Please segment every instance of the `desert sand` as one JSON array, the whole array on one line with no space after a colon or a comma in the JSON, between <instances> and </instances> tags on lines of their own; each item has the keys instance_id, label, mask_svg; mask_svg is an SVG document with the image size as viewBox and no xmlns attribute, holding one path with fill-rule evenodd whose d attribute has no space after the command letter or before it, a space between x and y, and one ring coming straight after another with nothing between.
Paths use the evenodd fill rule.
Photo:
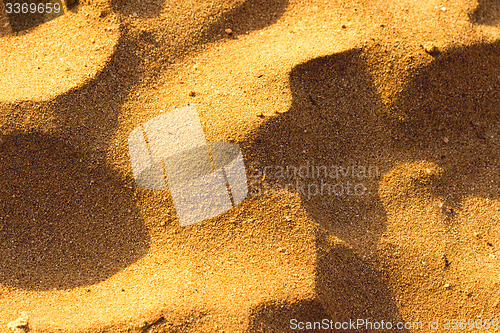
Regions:
<instances>
[{"instance_id":1,"label":"desert sand","mask_svg":"<svg viewBox=\"0 0 500 333\"><path fill-rule=\"evenodd\" d=\"M365 0L82 0L63 16L15 33L4 15L0 17L0 315L0 332L284 332L292 332L291 319L304 323L327 319L338 322L360 319L389 322L423 322L423 329L404 329L400 332L444 332L445 319L483 320L500 318L500 4L495 0ZM151 118L188 105L196 105L207 141L237 143L242 150L250 191L245 201L221 215L187 227L180 227L169 190L145 190L134 183L127 143L130 132ZM338 173L287 177L277 174L282 166L327 166ZM338 185L344 192L310 193L322 180ZM293 186L283 189L282 183L301 181L309 192ZM348 332L391 331L360 327ZM440 329L430 330L428 323L439 320ZM491 332L474 324L474 332Z\"/></svg>"}]
</instances>

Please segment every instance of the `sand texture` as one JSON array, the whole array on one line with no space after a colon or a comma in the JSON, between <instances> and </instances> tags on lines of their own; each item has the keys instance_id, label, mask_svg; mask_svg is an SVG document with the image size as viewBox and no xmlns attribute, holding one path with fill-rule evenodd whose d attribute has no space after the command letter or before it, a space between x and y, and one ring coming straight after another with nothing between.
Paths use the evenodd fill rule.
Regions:
<instances>
[{"instance_id":1,"label":"sand texture","mask_svg":"<svg viewBox=\"0 0 500 333\"><path fill-rule=\"evenodd\" d=\"M353 0L82 0L63 15L27 30L13 32L7 16L0 14L0 315L0 332L291 332L290 319L305 322L325 319L347 321L359 318L397 322L424 322L423 330L409 329L397 332L433 332L426 323L440 319L500 319L500 3L496 0ZM131 131L155 116L189 105L196 106L207 141L236 143L242 150L250 192L244 201L224 214L187 227L180 227L170 191L140 188L134 181L127 142ZM295 179L275 175L280 166L337 166L337 177L309 175ZM318 185L323 181L341 184L343 193L310 193L294 186L283 190L282 182ZM346 183L362 185L362 194L345 192ZM383 331L361 328L347 332L378 332Z\"/></svg>"}]
</instances>

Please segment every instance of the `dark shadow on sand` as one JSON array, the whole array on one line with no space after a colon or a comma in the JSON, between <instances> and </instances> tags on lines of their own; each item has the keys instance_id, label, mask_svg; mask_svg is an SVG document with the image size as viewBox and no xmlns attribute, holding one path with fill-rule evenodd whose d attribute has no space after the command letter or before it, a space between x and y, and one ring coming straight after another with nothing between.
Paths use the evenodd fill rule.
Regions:
<instances>
[{"instance_id":1,"label":"dark shadow on sand","mask_svg":"<svg viewBox=\"0 0 500 333\"><path fill-rule=\"evenodd\" d=\"M65 289L97 283L110 277L144 256L149 250L149 235L135 202L133 189L126 187L115 172L105 166L91 167L83 154L63 140L39 133L2 136L0 140L0 199L0 283L7 286L31 290Z\"/></svg>"},{"instance_id":2,"label":"dark shadow on sand","mask_svg":"<svg viewBox=\"0 0 500 333\"><path fill-rule=\"evenodd\" d=\"M299 180L305 184L305 193L298 191L311 218L318 222L323 229L355 247L367 247L375 250L380 236L385 230L386 219L384 209L378 197L377 189L379 176L390 166L377 164L388 140L381 117L382 107L371 77L364 64L360 49L311 60L295 67L290 74L290 84L293 98L291 107L287 113L274 117L261 126L254 143L249 145L247 156L252 156L252 161L258 161L261 168L267 165L298 166L308 166L377 167L380 174L374 172L371 177L359 178L350 176L338 178L307 176ZM316 294L325 311L324 317L336 321L354 320L360 318L397 322L401 319L383 273L378 267L377 256L365 259L356 251L344 243L331 244L324 232L317 235ZM321 181L329 184L331 192L324 186L324 192L309 196L307 186L314 183L321 192ZM350 182L352 186L362 183L366 188L364 195L347 194ZM293 183L295 179L274 179L268 176L265 181L274 184ZM338 196L332 188L335 184L338 194L343 187L344 194ZM285 326L278 332L289 332L289 327ZM309 321L314 319L311 312ZM261 315L262 321L267 317Z\"/></svg>"},{"instance_id":3,"label":"dark shadow on sand","mask_svg":"<svg viewBox=\"0 0 500 333\"><path fill-rule=\"evenodd\" d=\"M254 143L243 149L250 149L253 157L247 165L255 161L260 169L267 165L276 166L302 166L309 165L309 170L322 166L334 166L350 168L347 177L330 177L330 168L326 178L322 172L320 179L311 173L299 180L305 185L304 193L300 193L307 203L308 211L325 229L332 231L343 240L343 232L353 236L363 237L368 229L373 233L379 234L384 231L383 208L378 199L377 188L378 182L377 167L381 176L385 167L377 164L386 144L387 136L382 120L379 115L382 107L372 82L370 74L366 71L358 49L334 55L315 59L295 67L290 74L290 83L293 99L291 107L286 113L271 118L260 127L260 132L256 136ZM372 177L352 177L352 165L357 167L372 166ZM273 179L271 174L265 178L268 183L292 183L296 180L292 178ZM355 195L352 188L361 182L366 188L366 195ZM307 188L309 184L318 185L318 194L308 197ZM321 180L330 185L330 192L325 185L321 196ZM380 109L374 110L374 100ZM352 194L347 194L349 186ZM335 195L343 190L343 195ZM338 184L336 191L332 187Z\"/></svg>"},{"instance_id":4,"label":"dark shadow on sand","mask_svg":"<svg viewBox=\"0 0 500 333\"><path fill-rule=\"evenodd\" d=\"M261 29L276 22L283 14L288 6L289 0L245 0L234 8L227 11L223 12L222 17L218 19L216 24L207 27L203 35L210 36L218 35L224 32L224 28L231 28L237 34L242 34ZM111 0L112 9L116 12L141 18L151 18L159 16L162 10L168 10L168 8L163 9L164 5L168 5L169 1L163 0ZM192 11L196 11L195 6ZM174 8L177 5L173 4Z\"/></svg>"},{"instance_id":5,"label":"dark shadow on sand","mask_svg":"<svg viewBox=\"0 0 500 333\"><path fill-rule=\"evenodd\" d=\"M109 278L146 254L149 248L149 234L139 214L134 197L133 180L106 167L106 150L116 129L118 118L131 90L142 81L143 59L133 53L136 45L124 31L117 43L116 49L102 71L82 86L71 90L47 102L25 102L1 105L6 109L10 109L4 132L10 133L3 137L0 145L2 161L2 215L2 255L0 273L0 284L31 290L64 289L93 284ZM17 126L24 118L25 110L43 115L53 110L57 129L50 135L38 132L22 131L11 133L10 128Z\"/></svg>"},{"instance_id":6,"label":"dark shadow on sand","mask_svg":"<svg viewBox=\"0 0 500 333\"><path fill-rule=\"evenodd\" d=\"M500 148L500 65L500 42L489 45L475 45L465 48L458 48L440 56L428 66L424 66L396 98L388 111L383 106L364 63L362 50L354 50L312 60L295 67L290 74L290 83L293 99L289 112L268 119L260 128L254 141L243 147L247 165L257 161L260 170L266 166L299 166L307 164L317 166L377 166L381 176L390 170L396 162L432 161L445 170L434 190L447 199L448 205L459 209L462 198L469 196L498 199L500 157L498 153ZM377 244L387 225L386 213L378 195L378 177L358 177L349 175L333 179L323 176L323 181L338 184L363 183L367 190L363 195L330 195L326 192L310 196L305 187L305 192L298 191L310 216L332 235L346 242L348 246L332 243L322 234L317 236L317 294L323 308L333 320L364 318L396 322L401 318L382 268L386 266L376 254ZM255 308L256 318L253 327L273 327L269 307ZM296 181L291 179L267 177L264 181L271 185ZM320 189L320 178L304 177L301 181L306 184L316 183ZM372 255L362 256L365 249L373 249ZM254 186L262 190L262 178ZM289 332L286 325L280 332ZM279 317L279 310L274 310L274 315ZM254 175L248 170L250 180Z\"/></svg>"},{"instance_id":7,"label":"dark shadow on sand","mask_svg":"<svg viewBox=\"0 0 500 333\"><path fill-rule=\"evenodd\" d=\"M233 32L232 37L234 38L238 35L242 35L254 31L262 29L275 23L280 19L287 9L289 5L289 0L246 0L238 6L224 13L217 23L209 27L204 33L211 41L227 37L223 31L229 27Z\"/></svg>"},{"instance_id":8,"label":"dark shadow on sand","mask_svg":"<svg viewBox=\"0 0 500 333\"><path fill-rule=\"evenodd\" d=\"M500 167L500 85L500 41L492 44L481 44L455 49L443 55L421 70L397 97L392 105L393 112L402 115L403 121L397 120L390 121L387 126L391 133L391 137L399 139L391 141L391 150L395 151L407 161L418 160L432 161L446 170L436 190L446 197L452 206L458 207L462 198L473 196L491 199L499 199L500 174L498 171Z\"/></svg>"},{"instance_id":9,"label":"dark shadow on sand","mask_svg":"<svg viewBox=\"0 0 500 333\"><path fill-rule=\"evenodd\" d=\"M123 14L128 15L135 15L141 18L150 18L158 16L161 12L162 7L165 2L165 0L127 0L111 0L111 4L113 11Z\"/></svg>"},{"instance_id":10,"label":"dark shadow on sand","mask_svg":"<svg viewBox=\"0 0 500 333\"><path fill-rule=\"evenodd\" d=\"M478 0L479 4L475 11L470 14L470 18L473 23L494 26L498 25L500 21L500 0Z\"/></svg>"}]
</instances>

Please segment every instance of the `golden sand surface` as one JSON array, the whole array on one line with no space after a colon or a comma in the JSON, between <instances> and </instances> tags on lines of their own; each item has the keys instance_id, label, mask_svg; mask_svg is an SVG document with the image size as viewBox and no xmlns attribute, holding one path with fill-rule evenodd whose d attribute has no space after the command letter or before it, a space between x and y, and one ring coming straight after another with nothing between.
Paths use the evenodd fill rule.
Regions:
<instances>
[{"instance_id":1,"label":"golden sand surface","mask_svg":"<svg viewBox=\"0 0 500 333\"><path fill-rule=\"evenodd\" d=\"M336 321L363 319L389 322L423 322L423 330L408 329L401 332L429 332L428 321L451 319L500 319L500 57L499 2L494 0L353 0L85 0L62 16L23 32L11 33L5 17L0 16L0 168L0 332L291 332L290 319L309 323L326 318ZM243 203L219 216L188 227L180 227L169 190L146 190L135 185L126 141L132 130L155 116L190 104L198 109L207 140L238 143L242 151L252 192ZM306 166L372 166L378 171L371 176L348 173L336 181L362 183L367 190L361 195L310 195L293 188L285 191L259 191L281 181L257 172L266 166ZM378 331L359 327L358 332Z\"/></svg>"}]
</instances>

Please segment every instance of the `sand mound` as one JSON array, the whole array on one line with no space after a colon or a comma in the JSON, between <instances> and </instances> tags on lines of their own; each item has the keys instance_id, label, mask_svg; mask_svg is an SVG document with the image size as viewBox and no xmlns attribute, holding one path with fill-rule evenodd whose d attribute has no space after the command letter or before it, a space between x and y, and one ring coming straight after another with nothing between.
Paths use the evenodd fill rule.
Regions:
<instances>
[{"instance_id":1,"label":"sand mound","mask_svg":"<svg viewBox=\"0 0 500 333\"><path fill-rule=\"evenodd\" d=\"M84 6L73 10L49 22L36 25L32 28L5 36L0 39L0 44L3 51L0 55L0 65L2 69L2 74L0 78L0 102L19 102L27 100L47 100L80 86L96 76L98 72L102 70L114 50L119 37L119 33L115 18L111 15L106 17L99 17L97 13L93 8Z\"/></svg>"}]
</instances>

